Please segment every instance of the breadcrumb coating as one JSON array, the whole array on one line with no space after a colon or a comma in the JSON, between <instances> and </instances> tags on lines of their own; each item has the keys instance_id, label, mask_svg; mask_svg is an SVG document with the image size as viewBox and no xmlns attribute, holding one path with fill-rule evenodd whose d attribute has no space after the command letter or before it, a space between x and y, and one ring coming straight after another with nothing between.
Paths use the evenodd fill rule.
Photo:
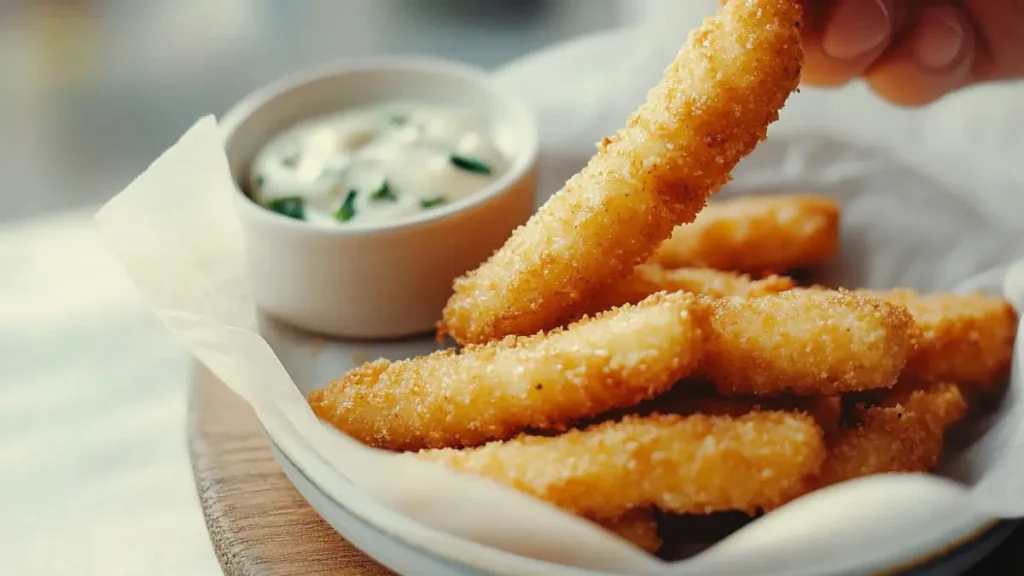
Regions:
<instances>
[{"instance_id":1,"label":"breadcrumb coating","mask_svg":"<svg viewBox=\"0 0 1024 576\"><path fill-rule=\"evenodd\" d=\"M832 395L848 392L892 387L903 368L909 347L913 324L910 314L904 306L844 291L816 290L795 290L753 299L727 298L710 301L711 312L705 330L706 348L701 372L724 395L752 394L759 395Z\"/></svg>"},{"instance_id":2,"label":"breadcrumb coating","mask_svg":"<svg viewBox=\"0 0 1024 576\"><path fill-rule=\"evenodd\" d=\"M707 268L688 268L668 269L656 264L640 264L629 277L604 289L587 306L588 313L596 313L629 303L636 303L655 293L663 291L680 291L712 297L740 296L747 297L754 297L786 291L794 287L792 279L774 275L756 280L747 275Z\"/></svg>"},{"instance_id":3,"label":"breadcrumb coating","mask_svg":"<svg viewBox=\"0 0 1024 576\"><path fill-rule=\"evenodd\" d=\"M768 127L798 84L803 56L800 31L802 12L800 3L789 0L730 0L690 36L659 82L620 132L601 141L595 156L484 264L457 280L438 327L439 337L448 334L461 344L486 342L511 334L526 335L563 324L574 315L578 307L604 287L628 276L636 266L649 258L677 224L692 222L709 197L728 181L735 165L766 137Z\"/></svg>"},{"instance_id":4,"label":"breadcrumb coating","mask_svg":"<svg viewBox=\"0 0 1024 576\"><path fill-rule=\"evenodd\" d=\"M774 508L804 492L808 481L817 475L826 452L821 431L809 416L794 413L756 412L740 417L694 415L685 417L676 415L627 416L620 421L609 421L581 430L572 430L555 437L525 436L472 449L427 451L416 454L422 459L440 462L456 470L484 477L527 493L572 512L592 518L616 518L633 509L653 506L667 512L704 514L725 510L753 511Z\"/></svg>"},{"instance_id":5,"label":"breadcrumb coating","mask_svg":"<svg viewBox=\"0 0 1024 576\"><path fill-rule=\"evenodd\" d=\"M930 381L951 381L984 392L990 391L1008 371L1012 358L1018 319L1015 311L1009 302L1004 299L980 293L959 294L941 293L921 295L911 290L898 289L886 291L859 291L870 296L905 305L915 320L916 329L904 373L909 377Z\"/></svg>"},{"instance_id":6,"label":"breadcrumb coating","mask_svg":"<svg viewBox=\"0 0 1024 576\"><path fill-rule=\"evenodd\" d=\"M666 406L668 412L682 414L695 414L740 416L757 411L771 411L802 412L811 416L827 437L836 433L839 428L842 411L842 400L839 395L827 396L776 396L768 397L746 396L734 396L728 397L690 394L678 396L678 400L671 406ZM662 398L675 395L671 392L650 402L657 403Z\"/></svg>"},{"instance_id":7,"label":"breadcrumb coating","mask_svg":"<svg viewBox=\"0 0 1024 576\"><path fill-rule=\"evenodd\" d=\"M694 222L676 227L671 237L660 245L650 261L669 267L703 267L751 273L780 272L823 265L831 261L839 250L840 208L831 198L814 195L752 195L711 202L697 216Z\"/></svg>"},{"instance_id":8,"label":"breadcrumb coating","mask_svg":"<svg viewBox=\"0 0 1024 576\"><path fill-rule=\"evenodd\" d=\"M938 383L922 389L893 395L880 405L862 410L860 423L857 427L842 431L835 439L828 441L828 457L823 465L818 488L859 477L873 474L899 472L927 472L938 463L942 451L945 430L965 416L967 405L956 384Z\"/></svg>"},{"instance_id":9,"label":"breadcrumb coating","mask_svg":"<svg viewBox=\"0 0 1024 576\"><path fill-rule=\"evenodd\" d=\"M446 349L423 357L393 362L381 359L354 369L341 378L309 394L308 401L315 413L341 431L369 445L392 450L471 446L510 437L524 430L562 429L578 420L616 408L634 405L665 391L697 367L702 349L702 338L696 312L703 306L694 296L683 293L659 293L634 306L626 306L558 330L529 337L509 337L501 341L467 347L459 353Z\"/></svg>"},{"instance_id":10,"label":"breadcrumb coating","mask_svg":"<svg viewBox=\"0 0 1024 576\"><path fill-rule=\"evenodd\" d=\"M834 435L839 429L843 415L843 400L840 395L822 396L799 396L795 395L773 396L759 396L747 395L725 396L718 395L714 389L708 389L707 383L688 379L678 383L668 392L632 408L610 413L606 416L613 419L628 414L644 415L653 413L686 415L699 414L718 416L723 415L737 417L756 411L795 412L805 413L812 417L827 437Z\"/></svg>"}]
</instances>

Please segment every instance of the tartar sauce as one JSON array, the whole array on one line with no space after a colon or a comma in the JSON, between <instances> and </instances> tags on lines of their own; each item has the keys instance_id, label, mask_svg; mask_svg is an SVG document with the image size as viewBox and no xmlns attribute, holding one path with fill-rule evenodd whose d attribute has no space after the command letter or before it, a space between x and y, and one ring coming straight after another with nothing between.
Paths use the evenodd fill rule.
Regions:
<instances>
[{"instance_id":1,"label":"tartar sauce","mask_svg":"<svg viewBox=\"0 0 1024 576\"><path fill-rule=\"evenodd\" d=\"M508 161L489 136L488 124L468 110L414 102L396 102L349 110L306 121L282 133L269 142L256 157L251 172L251 196L259 204L283 215L321 225L343 225L349 223L389 223L399 221L474 194L501 176L508 166Z\"/></svg>"}]
</instances>

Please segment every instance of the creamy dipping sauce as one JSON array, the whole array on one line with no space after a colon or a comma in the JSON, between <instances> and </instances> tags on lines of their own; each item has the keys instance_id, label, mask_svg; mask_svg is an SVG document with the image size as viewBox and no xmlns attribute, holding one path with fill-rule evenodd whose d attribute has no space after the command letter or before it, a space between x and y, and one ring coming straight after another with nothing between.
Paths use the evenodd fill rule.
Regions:
<instances>
[{"instance_id":1,"label":"creamy dipping sauce","mask_svg":"<svg viewBox=\"0 0 1024 576\"><path fill-rule=\"evenodd\" d=\"M422 103L387 103L364 108L353 109L303 122L275 137L258 154L252 166L250 187L252 200L278 213L315 224L332 226L353 223L393 223L454 202L480 191L501 176L508 169L508 161L491 139L486 121L467 110Z\"/></svg>"}]
</instances>

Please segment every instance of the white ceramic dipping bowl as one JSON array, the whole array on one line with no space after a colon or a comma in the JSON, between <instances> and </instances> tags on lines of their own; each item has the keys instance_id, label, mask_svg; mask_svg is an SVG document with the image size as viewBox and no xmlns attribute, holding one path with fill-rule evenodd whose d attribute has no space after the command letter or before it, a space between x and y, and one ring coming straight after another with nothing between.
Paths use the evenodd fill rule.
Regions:
<instances>
[{"instance_id":1,"label":"white ceramic dipping bowl","mask_svg":"<svg viewBox=\"0 0 1024 576\"><path fill-rule=\"evenodd\" d=\"M538 135L536 119L526 105L498 90L481 70L436 59L382 58L340 63L303 72L264 87L236 104L221 121L225 149L236 186L236 205L243 233L248 269L256 304L265 314L304 330L341 338L380 339L402 337L432 331L451 292L453 279L476 267L502 245L514 229L528 219L533 209L537 175ZM244 191L254 157L271 138L302 121L356 107L397 100L456 106L476 110L488 121L494 143L511 162L507 171L495 181L463 199L394 224L358 223L330 228L288 218L257 205Z\"/></svg>"}]
</instances>

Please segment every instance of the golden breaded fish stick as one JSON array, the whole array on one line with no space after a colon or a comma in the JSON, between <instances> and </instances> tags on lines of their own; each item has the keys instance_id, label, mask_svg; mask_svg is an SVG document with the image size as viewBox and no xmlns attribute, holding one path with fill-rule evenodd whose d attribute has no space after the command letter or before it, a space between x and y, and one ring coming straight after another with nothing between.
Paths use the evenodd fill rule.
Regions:
<instances>
[{"instance_id":1,"label":"golden breaded fish stick","mask_svg":"<svg viewBox=\"0 0 1024 576\"><path fill-rule=\"evenodd\" d=\"M1011 305L1004 299L980 293L963 294L943 293L921 295L911 290L898 289L887 291L861 291L874 297L904 304L914 318L917 329L904 372L908 377L931 381L951 381L985 392L998 382L1010 367L1017 326L1017 315Z\"/></svg>"},{"instance_id":2,"label":"golden breaded fish stick","mask_svg":"<svg viewBox=\"0 0 1024 576\"><path fill-rule=\"evenodd\" d=\"M789 393L801 395L832 395L848 392L892 387L902 369L908 352L913 324L910 314L903 306L844 291L799 290L751 299L727 298L710 301L711 310L705 331L706 349L702 366L703 375L724 395L777 395Z\"/></svg>"},{"instance_id":3,"label":"golden breaded fish stick","mask_svg":"<svg viewBox=\"0 0 1024 576\"><path fill-rule=\"evenodd\" d=\"M840 207L828 197L809 195L773 195L769 196L746 196L710 202L692 223L677 226L669 239L661 244L650 261L669 267L703 267L751 273L780 272L823 265L832 260L838 251Z\"/></svg>"},{"instance_id":4,"label":"golden breaded fish stick","mask_svg":"<svg viewBox=\"0 0 1024 576\"><path fill-rule=\"evenodd\" d=\"M669 512L702 514L725 510L753 511L773 508L804 492L807 479L817 475L825 453L821 431L809 416L790 413L758 412L739 417L694 415L686 417L676 415L626 416L622 421L608 421L582 430L574 429L556 437L522 436L510 441L491 443L475 449L418 452L420 458L439 462L463 472L479 475L522 491L578 514L596 518L615 518L635 508L656 507Z\"/></svg>"},{"instance_id":5,"label":"golden breaded fish stick","mask_svg":"<svg viewBox=\"0 0 1024 576\"><path fill-rule=\"evenodd\" d=\"M945 430L964 416L967 406L957 386L952 384L940 383L889 398L883 404L863 410L860 426L842 431L828 443L828 456L823 466L819 482L821 487L872 474L896 472L924 472L933 468L938 462L943 446Z\"/></svg>"},{"instance_id":6,"label":"golden breaded fish stick","mask_svg":"<svg viewBox=\"0 0 1024 576\"><path fill-rule=\"evenodd\" d=\"M655 293L663 291L673 292L680 291L714 297L736 296L753 297L782 292L793 288L794 284L790 278L773 275L756 281L747 275L705 268L689 268L667 269L657 264L640 264L629 277L602 290L586 309L592 314L626 304L635 303Z\"/></svg>"},{"instance_id":7,"label":"golden breaded fish stick","mask_svg":"<svg viewBox=\"0 0 1024 576\"><path fill-rule=\"evenodd\" d=\"M617 518L598 521L603 527L647 552L654 553L658 551L663 543L659 533L659 527L651 509L635 509Z\"/></svg>"},{"instance_id":8,"label":"golden breaded fish stick","mask_svg":"<svg viewBox=\"0 0 1024 576\"><path fill-rule=\"evenodd\" d=\"M396 450L479 445L490 440L508 438L525 429L557 429L610 409L634 405L667 390L696 367L703 346L697 314L702 306L692 294L663 292L633 306L627 306L549 333L526 337L511 337L490 344L469 346L458 353L448 350L405 361L378 360L354 369L325 388L310 392L308 400L315 413L343 432L371 446Z\"/></svg>"},{"instance_id":9,"label":"golden breaded fish stick","mask_svg":"<svg viewBox=\"0 0 1024 576\"><path fill-rule=\"evenodd\" d=\"M790 93L798 86L802 60L800 3L789 0L731 0L692 34L645 101L616 135L602 140L594 157L486 262L457 281L437 330L463 344L485 342L511 334L527 335L562 324L603 287L626 277L636 266L646 260L679 223L692 221L711 195L727 182L735 165L762 140Z\"/></svg>"}]
</instances>

